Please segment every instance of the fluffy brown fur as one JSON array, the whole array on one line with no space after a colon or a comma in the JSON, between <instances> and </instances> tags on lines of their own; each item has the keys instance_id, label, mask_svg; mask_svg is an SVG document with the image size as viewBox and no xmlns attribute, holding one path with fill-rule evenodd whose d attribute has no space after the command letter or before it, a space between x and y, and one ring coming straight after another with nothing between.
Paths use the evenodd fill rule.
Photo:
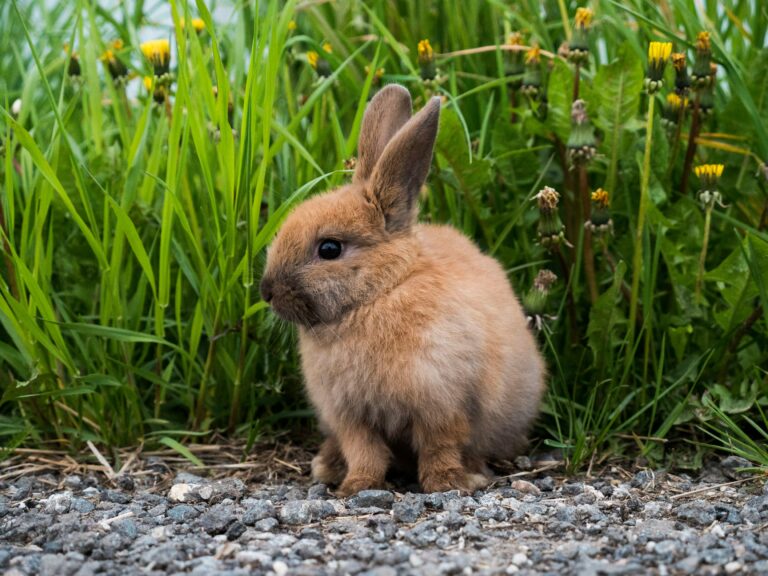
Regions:
<instances>
[{"instance_id":1,"label":"fluffy brown fur","mask_svg":"<svg viewBox=\"0 0 768 576\"><path fill-rule=\"evenodd\" d=\"M435 97L411 119L411 99L406 89L392 84L381 90L368 106L361 130L358 166L352 184L305 201L288 217L270 248L261 287L263 296L280 317L298 324L302 364L308 393L327 438L313 462L313 477L319 481L339 485L342 496L382 485L393 458L393 446L409 446L417 456L419 481L424 491L471 490L488 483L487 458L509 458L526 446L526 435L537 413L544 387L545 367L523 313L501 266L451 227L416 224L418 194L430 167L441 104ZM343 250L337 259L322 260L318 253L320 242L329 239L340 242Z\"/></svg>"}]
</instances>

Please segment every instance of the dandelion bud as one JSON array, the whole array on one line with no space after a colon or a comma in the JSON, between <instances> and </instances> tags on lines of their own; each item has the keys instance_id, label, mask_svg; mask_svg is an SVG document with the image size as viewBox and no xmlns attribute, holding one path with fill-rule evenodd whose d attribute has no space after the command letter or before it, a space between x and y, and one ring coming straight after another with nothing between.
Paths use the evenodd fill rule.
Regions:
<instances>
[{"instance_id":1,"label":"dandelion bud","mask_svg":"<svg viewBox=\"0 0 768 576\"><path fill-rule=\"evenodd\" d=\"M522 76L525 69L523 63L523 53L519 50L508 51L509 57L506 72L506 77L515 77L509 84L509 87L514 90L520 89L522 82ZM507 44L511 46L518 46L522 45L522 36L519 32L511 33L508 39Z\"/></svg>"},{"instance_id":2,"label":"dandelion bud","mask_svg":"<svg viewBox=\"0 0 768 576\"><path fill-rule=\"evenodd\" d=\"M560 195L556 190L550 187L545 187L534 197L537 201L540 214L538 229L539 242L545 247L556 246L560 244L564 239L564 227L560 219L558 211L558 207Z\"/></svg>"},{"instance_id":3,"label":"dandelion bud","mask_svg":"<svg viewBox=\"0 0 768 576\"><path fill-rule=\"evenodd\" d=\"M680 96L684 96L688 93L691 83L687 70L686 61L686 57L684 53L673 53L671 58L675 72L675 92Z\"/></svg>"},{"instance_id":4,"label":"dandelion bud","mask_svg":"<svg viewBox=\"0 0 768 576\"><path fill-rule=\"evenodd\" d=\"M568 59L575 64L583 64L588 61L589 53L588 34L593 16L593 11L588 8L578 8L576 13L574 30L568 46Z\"/></svg>"},{"instance_id":5,"label":"dandelion bud","mask_svg":"<svg viewBox=\"0 0 768 576\"><path fill-rule=\"evenodd\" d=\"M704 207L708 207L712 206L716 203L723 207L722 198L718 190L718 184L724 170L724 165L720 164L706 164L695 167L694 171L696 175L700 180L701 186L699 193L699 200Z\"/></svg>"},{"instance_id":6,"label":"dandelion bud","mask_svg":"<svg viewBox=\"0 0 768 576\"><path fill-rule=\"evenodd\" d=\"M372 86L379 86L386 70L382 67L374 71L371 82ZM366 65L364 69L366 76L370 74L371 70L370 66Z\"/></svg>"},{"instance_id":7,"label":"dandelion bud","mask_svg":"<svg viewBox=\"0 0 768 576\"><path fill-rule=\"evenodd\" d=\"M332 72L330 63L316 51L308 51L306 55L308 63L317 72L318 76L323 77L330 76ZM325 50L326 54L331 52L330 45L326 43L323 47L329 47Z\"/></svg>"},{"instance_id":8,"label":"dandelion bud","mask_svg":"<svg viewBox=\"0 0 768 576\"><path fill-rule=\"evenodd\" d=\"M169 66L170 64L170 42L166 39L159 39L145 42L141 44L140 48L145 57L149 60L153 67L154 75L162 82L166 82L170 80Z\"/></svg>"},{"instance_id":9,"label":"dandelion bud","mask_svg":"<svg viewBox=\"0 0 768 576\"><path fill-rule=\"evenodd\" d=\"M525 71L520 90L533 99L539 93L541 86L541 71L540 67L541 55L541 51L538 45L534 45L525 53Z\"/></svg>"},{"instance_id":10,"label":"dandelion bud","mask_svg":"<svg viewBox=\"0 0 768 576\"><path fill-rule=\"evenodd\" d=\"M710 36L708 32L702 31L697 36L695 49L696 53L696 60L692 71L691 78L693 86L697 88L701 88L707 86L711 81L711 60L712 56L711 47Z\"/></svg>"},{"instance_id":11,"label":"dandelion bud","mask_svg":"<svg viewBox=\"0 0 768 576\"><path fill-rule=\"evenodd\" d=\"M200 34L205 31L205 23L203 19L199 18L193 18L191 21L192 27L197 34ZM180 24L181 28L185 30L186 24L185 19L181 17Z\"/></svg>"},{"instance_id":12,"label":"dandelion bud","mask_svg":"<svg viewBox=\"0 0 768 576\"><path fill-rule=\"evenodd\" d=\"M610 212L610 200L608 192L599 187L591 196L591 210L590 219L585 223L585 227L595 233L612 233L613 229L613 224Z\"/></svg>"},{"instance_id":13,"label":"dandelion bud","mask_svg":"<svg viewBox=\"0 0 768 576\"><path fill-rule=\"evenodd\" d=\"M663 77L666 64L671 54L672 44L668 42L652 42L649 44L648 57L648 67L645 80L644 85L649 94L653 94L659 91L663 85Z\"/></svg>"},{"instance_id":14,"label":"dandelion bud","mask_svg":"<svg viewBox=\"0 0 768 576\"><path fill-rule=\"evenodd\" d=\"M112 42L111 47L102 54L101 59L109 74L115 84L124 84L127 79L128 73L128 69L121 59L116 55L114 51L120 51L123 47L123 43L121 39L117 39Z\"/></svg>"},{"instance_id":15,"label":"dandelion bud","mask_svg":"<svg viewBox=\"0 0 768 576\"><path fill-rule=\"evenodd\" d=\"M557 280L557 276L551 271L547 269L543 269L538 272L532 287L523 298L523 304L524 308L529 315L539 315L544 312L551 287Z\"/></svg>"},{"instance_id":16,"label":"dandelion bud","mask_svg":"<svg viewBox=\"0 0 768 576\"><path fill-rule=\"evenodd\" d=\"M700 87L699 109L702 116L707 116L711 114L714 108L714 92L717 69L717 65L714 63L710 63L710 74L708 82Z\"/></svg>"},{"instance_id":17,"label":"dandelion bud","mask_svg":"<svg viewBox=\"0 0 768 576\"><path fill-rule=\"evenodd\" d=\"M417 47L418 57L418 61L420 68L420 75L423 80L434 80L437 74L433 49L428 39L424 39L419 42Z\"/></svg>"},{"instance_id":18,"label":"dandelion bud","mask_svg":"<svg viewBox=\"0 0 768 576\"><path fill-rule=\"evenodd\" d=\"M568 156L572 164L587 163L596 155L596 146L594 130L589 120L586 110L586 103L580 99L573 102L571 111L572 127L570 135L567 144Z\"/></svg>"},{"instance_id":19,"label":"dandelion bud","mask_svg":"<svg viewBox=\"0 0 768 576\"><path fill-rule=\"evenodd\" d=\"M681 112L687 109L689 103L688 98L682 97L675 92L670 92L667 96L666 103L662 113L662 122L666 127L671 128L675 127L679 122L681 118Z\"/></svg>"}]
</instances>

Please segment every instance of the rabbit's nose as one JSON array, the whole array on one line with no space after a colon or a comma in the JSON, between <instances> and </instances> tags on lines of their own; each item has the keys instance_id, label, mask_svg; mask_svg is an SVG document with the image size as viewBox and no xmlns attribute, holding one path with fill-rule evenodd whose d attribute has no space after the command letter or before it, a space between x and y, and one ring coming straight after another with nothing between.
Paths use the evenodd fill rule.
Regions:
<instances>
[{"instance_id":1,"label":"rabbit's nose","mask_svg":"<svg viewBox=\"0 0 768 576\"><path fill-rule=\"evenodd\" d=\"M263 300L268 303L272 300L273 296L273 283L271 279L265 276L260 283L260 290Z\"/></svg>"}]
</instances>

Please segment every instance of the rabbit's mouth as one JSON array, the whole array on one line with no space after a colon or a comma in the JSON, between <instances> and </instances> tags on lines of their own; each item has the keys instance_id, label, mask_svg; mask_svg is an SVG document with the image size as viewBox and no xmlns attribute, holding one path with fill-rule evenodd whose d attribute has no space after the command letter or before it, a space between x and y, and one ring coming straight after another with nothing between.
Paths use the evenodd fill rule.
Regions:
<instances>
[{"instance_id":1,"label":"rabbit's mouth","mask_svg":"<svg viewBox=\"0 0 768 576\"><path fill-rule=\"evenodd\" d=\"M283 320L309 327L313 326L321 321L313 303L308 297L293 291L287 291L272 299L270 304L274 313Z\"/></svg>"}]
</instances>

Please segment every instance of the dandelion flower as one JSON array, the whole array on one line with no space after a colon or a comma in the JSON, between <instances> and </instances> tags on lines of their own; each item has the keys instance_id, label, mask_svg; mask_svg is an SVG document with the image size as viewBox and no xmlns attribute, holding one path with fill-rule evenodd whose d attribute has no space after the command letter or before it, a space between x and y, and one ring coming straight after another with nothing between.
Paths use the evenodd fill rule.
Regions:
<instances>
[{"instance_id":1,"label":"dandelion flower","mask_svg":"<svg viewBox=\"0 0 768 576\"><path fill-rule=\"evenodd\" d=\"M433 49L428 39L423 39L418 44L417 48L418 56L418 60L420 68L420 75L423 80L431 81L435 78L437 74Z\"/></svg>"},{"instance_id":2,"label":"dandelion flower","mask_svg":"<svg viewBox=\"0 0 768 576\"><path fill-rule=\"evenodd\" d=\"M162 78L169 74L170 56L170 42L166 39L149 40L141 44L141 50L145 57L149 60L153 67L155 77Z\"/></svg>"},{"instance_id":3,"label":"dandelion flower","mask_svg":"<svg viewBox=\"0 0 768 576\"><path fill-rule=\"evenodd\" d=\"M672 50L672 43L666 42L654 42L649 43L648 58L648 68L645 81L645 86L650 95L656 92L663 86L663 75L666 64L670 57Z\"/></svg>"}]
</instances>

